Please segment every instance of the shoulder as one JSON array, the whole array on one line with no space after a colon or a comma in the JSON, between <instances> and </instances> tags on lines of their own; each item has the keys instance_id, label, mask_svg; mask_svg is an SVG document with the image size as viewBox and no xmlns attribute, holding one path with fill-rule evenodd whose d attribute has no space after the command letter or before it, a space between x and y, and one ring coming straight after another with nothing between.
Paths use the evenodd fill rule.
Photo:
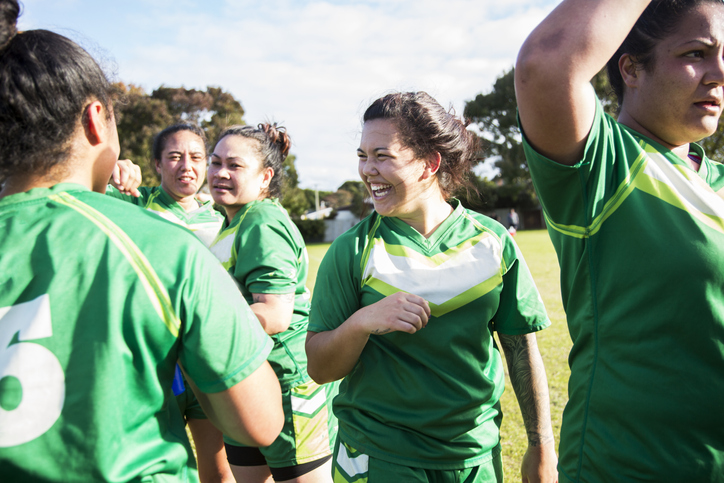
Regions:
<instances>
[{"instance_id":1,"label":"shoulder","mask_svg":"<svg viewBox=\"0 0 724 483\"><path fill-rule=\"evenodd\" d=\"M166 248L176 245L185 247L199 243L196 237L187 229L164 219L151 212L133 204L120 202L110 197L91 192L82 192L75 195L78 199L98 212L136 241L145 245Z\"/></svg>"},{"instance_id":2,"label":"shoulder","mask_svg":"<svg viewBox=\"0 0 724 483\"><path fill-rule=\"evenodd\" d=\"M375 237L378 233L382 217L373 211L373 212L354 226L335 239L329 249L340 250L347 250L358 251L363 249L369 239Z\"/></svg>"}]
</instances>

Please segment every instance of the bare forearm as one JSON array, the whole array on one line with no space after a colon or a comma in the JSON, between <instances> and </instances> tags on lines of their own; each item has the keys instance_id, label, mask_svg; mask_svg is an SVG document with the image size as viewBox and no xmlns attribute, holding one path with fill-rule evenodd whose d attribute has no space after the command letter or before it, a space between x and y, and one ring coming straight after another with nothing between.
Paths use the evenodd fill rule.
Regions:
<instances>
[{"instance_id":1,"label":"bare forearm","mask_svg":"<svg viewBox=\"0 0 724 483\"><path fill-rule=\"evenodd\" d=\"M520 407L530 446L537 447L553 441L553 434L551 425L548 386L545 370L541 356L537 346L535 335L529 334L520 336L498 335L505 355L512 385Z\"/></svg>"},{"instance_id":2,"label":"bare forearm","mask_svg":"<svg viewBox=\"0 0 724 483\"><path fill-rule=\"evenodd\" d=\"M369 335L355 327L355 321L351 318L336 329L324 332L308 332L306 344L306 350L308 362L308 373L319 385L341 379L352 371L369 339Z\"/></svg>"},{"instance_id":3,"label":"bare forearm","mask_svg":"<svg viewBox=\"0 0 724 483\"><path fill-rule=\"evenodd\" d=\"M370 305L359 309L334 330L316 333L308 332L306 347L308 362L308 374L319 384L325 383L340 379L352 371L369 339L372 334L381 336L390 332L401 331L413 334L427 325L430 314L429 302L419 296L403 292L398 292Z\"/></svg>"}]
</instances>

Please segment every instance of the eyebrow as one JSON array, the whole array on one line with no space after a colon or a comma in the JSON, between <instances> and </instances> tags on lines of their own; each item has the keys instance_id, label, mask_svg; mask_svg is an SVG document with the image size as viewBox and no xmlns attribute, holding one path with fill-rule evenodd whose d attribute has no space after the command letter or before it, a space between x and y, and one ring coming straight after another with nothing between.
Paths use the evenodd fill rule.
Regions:
<instances>
[{"instance_id":1,"label":"eyebrow","mask_svg":"<svg viewBox=\"0 0 724 483\"><path fill-rule=\"evenodd\" d=\"M686 47L692 44L701 44L709 48L715 47L719 42L714 39L708 38L700 38L698 39L694 39L687 41L682 44L681 43L682 47Z\"/></svg>"},{"instance_id":2,"label":"eyebrow","mask_svg":"<svg viewBox=\"0 0 724 483\"><path fill-rule=\"evenodd\" d=\"M385 147L376 147L378 148L373 148L372 151L373 153L377 153L380 151L389 151L389 148ZM365 151L360 148L358 148L357 150L357 154L358 153L366 154Z\"/></svg>"},{"instance_id":3,"label":"eyebrow","mask_svg":"<svg viewBox=\"0 0 724 483\"><path fill-rule=\"evenodd\" d=\"M225 159L228 160L239 160L243 161L243 158L236 156L230 156L226 158ZM215 153L211 153L211 155L209 156L214 157L219 159L223 159L225 158L223 158Z\"/></svg>"}]
</instances>

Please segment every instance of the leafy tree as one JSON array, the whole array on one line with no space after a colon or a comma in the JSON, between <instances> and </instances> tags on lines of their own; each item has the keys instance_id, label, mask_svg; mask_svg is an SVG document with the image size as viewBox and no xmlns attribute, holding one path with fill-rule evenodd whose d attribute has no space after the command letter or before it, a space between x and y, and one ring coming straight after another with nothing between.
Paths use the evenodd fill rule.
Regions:
<instances>
[{"instance_id":1,"label":"leafy tree","mask_svg":"<svg viewBox=\"0 0 724 483\"><path fill-rule=\"evenodd\" d=\"M118 99L115 108L122 157L131 159L141 166L145 185L159 184L152 162L152 154L151 150L154 136L167 126L179 122L194 122L204 130L210 143L214 143L222 130L231 125L244 124L243 117L244 111L240 103L230 94L217 87L209 87L204 91L194 89L176 88L161 86L149 95L139 86L119 82L113 85Z\"/></svg>"},{"instance_id":2,"label":"leafy tree","mask_svg":"<svg viewBox=\"0 0 724 483\"><path fill-rule=\"evenodd\" d=\"M500 202L512 206L531 207L537 205L537 200L532 183L523 149L521 135L517 122L517 105L514 84L514 69L511 68L496 80L490 93L477 95L474 100L467 102L464 111L465 117L476 123L482 135L488 159L495 159L495 165L499 172L495 179L502 180L501 188L506 187L498 196Z\"/></svg>"},{"instance_id":3,"label":"leafy tree","mask_svg":"<svg viewBox=\"0 0 724 483\"><path fill-rule=\"evenodd\" d=\"M353 181L346 181L338 188L338 192L348 192L351 196L350 202L349 204L351 212L360 219L368 215L370 211L369 205L366 201L369 197L368 192L363 182L359 181Z\"/></svg>"},{"instance_id":4,"label":"leafy tree","mask_svg":"<svg viewBox=\"0 0 724 483\"><path fill-rule=\"evenodd\" d=\"M292 218L297 219L314 205L310 204L304 190L298 187L298 176L295 164L296 157L293 155L288 155L283 164L284 178L282 204Z\"/></svg>"},{"instance_id":5,"label":"leafy tree","mask_svg":"<svg viewBox=\"0 0 724 483\"><path fill-rule=\"evenodd\" d=\"M523 208L531 208L537 206L538 202L533 186L522 144L522 136L517 123L517 104L514 85L514 69L511 68L497 79L490 93L477 95L475 99L466 103L464 115L476 124L482 134L487 156L486 161L493 161L499 172L494 179L499 186L482 183L479 179L476 183L486 207L490 208L491 203L499 207L517 206ZM613 115L618 106L604 69L595 76L592 83L606 111Z\"/></svg>"}]
</instances>

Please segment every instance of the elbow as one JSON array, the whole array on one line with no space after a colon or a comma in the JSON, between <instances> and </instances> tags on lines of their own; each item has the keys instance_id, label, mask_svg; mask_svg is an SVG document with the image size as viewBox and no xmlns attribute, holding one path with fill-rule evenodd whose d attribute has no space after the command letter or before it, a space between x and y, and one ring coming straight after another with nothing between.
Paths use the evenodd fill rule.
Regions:
<instances>
[{"instance_id":1,"label":"elbow","mask_svg":"<svg viewBox=\"0 0 724 483\"><path fill-rule=\"evenodd\" d=\"M308 365L308 374L312 380L316 383L320 385L326 384L334 381L335 379L327 377L320 373L316 371L316 368Z\"/></svg>"},{"instance_id":2,"label":"elbow","mask_svg":"<svg viewBox=\"0 0 724 483\"><path fill-rule=\"evenodd\" d=\"M525 43L521 49L518 55L515 66L515 81L516 89L530 84L535 80L539 80L545 66L545 61L539 52L537 56Z\"/></svg>"},{"instance_id":3,"label":"elbow","mask_svg":"<svg viewBox=\"0 0 724 483\"><path fill-rule=\"evenodd\" d=\"M330 376L329 371L324 370L323 364L317 363L314 358L314 353L310 350L309 345L306 346L307 362L307 373L314 382L320 385L326 384L334 381L337 379Z\"/></svg>"}]
</instances>

